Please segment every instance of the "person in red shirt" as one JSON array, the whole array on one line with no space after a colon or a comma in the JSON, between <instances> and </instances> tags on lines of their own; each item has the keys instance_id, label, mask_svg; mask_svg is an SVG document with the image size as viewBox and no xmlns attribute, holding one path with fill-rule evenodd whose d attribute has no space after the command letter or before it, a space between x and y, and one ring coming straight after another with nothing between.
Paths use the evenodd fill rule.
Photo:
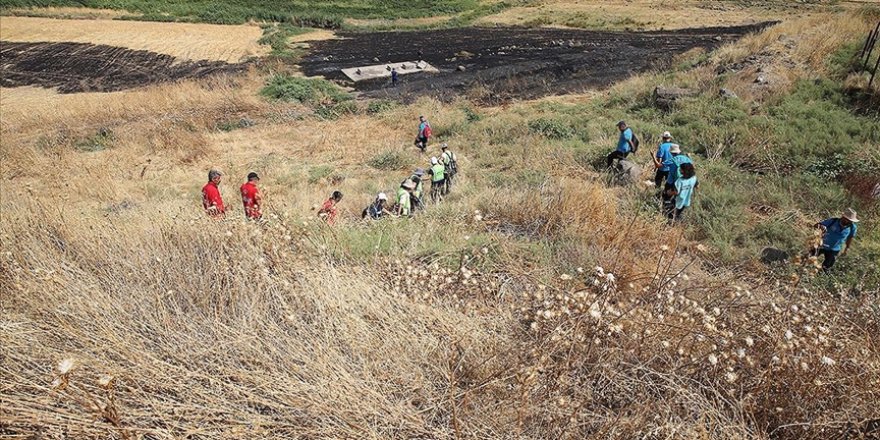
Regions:
<instances>
[{"instance_id":1,"label":"person in red shirt","mask_svg":"<svg viewBox=\"0 0 880 440\"><path fill-rule=\"evenodd\" d=\"M252 172L247 175L247 181L240 188L241 195L244 206L244 211L247 219L260 220L262 216L261 207L262 196L257 185L259 183L260 179L257 173Z\"/></svg>"},{"instance_id":2,"label":"person in red shirt","mask_svg":"<svg viewBox=\"0 0 880 440\"><path fill-rule=\"evenodd\" d=\"M209 216L216 218L222 218L225 214L225 209L219 189L219 184L221 180L222 174L220 171L214 170L210 170L208 176L208 183L202 188L203 206Z\"/></svg>"},{"instance_id":3,"label":"person in red shirt","mask_svg":"<svg viewBox=\"0 0 880 440\"><path fill-rule=\"evenodd\" d=\"M340 191L334 191L329 199L325 201L318 212L319 217L323 218L328 224L334 224L337 213L336 204L341 200L343 196Z\"/></svg>"}]
</instances>

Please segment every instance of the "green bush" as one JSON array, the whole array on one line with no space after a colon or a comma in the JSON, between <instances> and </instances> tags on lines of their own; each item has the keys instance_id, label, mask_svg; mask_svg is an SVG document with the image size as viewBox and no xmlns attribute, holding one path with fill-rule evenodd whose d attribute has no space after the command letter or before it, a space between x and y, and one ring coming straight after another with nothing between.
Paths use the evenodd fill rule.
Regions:
<instances>
[{"instance_id":1,"label":"green bush","mask_svg":"<svg viewBox=\"0 0 880 440\"><path fill-rule=\"evenodd\" d=\"M350 95L331 82L322 79L297 77L284 74L272 76L268 83L261 91L262 95L271 99L298 102L314 105L334 105L352 99Z\"/></svg>"},{"instance_id":2,"label":"green bush","mask_svg":"<svg viewBox=\"0 0 880 440\"><path fill-rule=\"evenodd\" d=\"M309 171L308 183L313 184L318 183L322 179L332 174L334 170L334 167L330 165L319 165L321 166L312 167Z\"/></svg>"},{"instance_id":3,"label":"green bush","mask_svg":"<svg viewBox=\"0 0 880 440\"><path fill-rule=\"evenodd\" d=\"M538 134L551 139L566 139L574 137L577 133L577 130L567 122L561 119L555 118L548 118L544 117L530 121L528 124L529 131L533 133Z\"/></svg>"},{"instance_id":4,"label":"green bush","mask_svg":"<svg viewBox=\"0 0 880 440\"><path fill-rule=\"evenodd\" d=\"M398 105L395 101L379 99L380 100L374 100L369 103L366 110L368 114L378 114L390 111L396 108Z\"/></svg>"},{"instance_id":5,"label":"green bush","mask_svg":"<svg viewBox=\"0 0 880 440\"><path fill-rule=\"evenodd\" d=\"M358 107L356 102L352 100L347 100L339 103L328 105L322 105L315 109L315 113L323 119L333 120L345 115L357 114L358 110Z\"/></svg>"},{"instance_id":6,"label":"green bush","mask_svg":"<svg viewBox=\"0 0 880 440\"><path fill-rule=\"evenodd\" d=\"M393 151L386 151L379 154L370 159L367 163L370 166L376 169L386 171L409 169L410 161L403 153Z\"/></svg>"},{"instance_id":7,"label":"green bush","mask_svg":"<svg viewBox=\"0 0 880 440\"><path fill-rule=\"evenodd\" d=\"M114 139L112 131L108 129L102 129L94 135L76 142L74 146L77 150L85 152L95 152L104 150L110 148Z\"/></svg>"}]
</instances>

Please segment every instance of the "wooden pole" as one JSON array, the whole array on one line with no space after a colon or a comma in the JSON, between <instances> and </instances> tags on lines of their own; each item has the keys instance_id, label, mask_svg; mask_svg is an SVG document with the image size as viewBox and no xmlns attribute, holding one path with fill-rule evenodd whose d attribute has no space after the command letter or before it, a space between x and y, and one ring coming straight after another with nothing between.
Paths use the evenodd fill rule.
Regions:
<instances>
[{"instance_id":1,"label":"wooden pole","mask_svg":"<svg viewBox=\"0 0 880 440\"><path fill-rule=\"evenodd\" d=\"M880 56L878 56L878 58L875 64L873 72L869 81L868 88L870 89L872 85L874 79L880 66Z\"/></svg>"},{"instance_id":2,"label":"wooden pole","mask_svg":"<svg viewBox=\"0 0 880 440\"><path fill-rule=\"evenodd\" d=\"M871 34L865 48L867 55L864 61L864 68L867 69L871 54L872 53L878 39L878 36L880 36L880 23L879 21L874 31Z\"/></svg>"},{"instance_id":3,"label":"wooden pole","mask_svg":"<svg viewBox=\"0 0 880 440\"><path fill-rule=\"evenodd\" d=\"M860 52L859 56L860 60L864 55L866 53L867 49L871 42L874 37L875 31L871 30L868 35L866 40L863 46L863 48Z\"/></svg>"}]
</instances>

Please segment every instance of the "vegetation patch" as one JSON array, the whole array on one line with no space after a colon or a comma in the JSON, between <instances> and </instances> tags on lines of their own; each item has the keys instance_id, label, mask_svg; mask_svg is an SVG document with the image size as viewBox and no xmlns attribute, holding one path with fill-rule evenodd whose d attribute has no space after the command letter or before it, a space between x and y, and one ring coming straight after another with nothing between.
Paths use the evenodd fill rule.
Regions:
<instances>
[{"instance_id":1,"label":"vegetation patch","mask_svg":"<svg viewBox=\"0 0 880 440\"><path fill-rule=\"evenodd\" d=\"M297 77L285 74L279 74L270 78L267 85L262 89L261 94L271 99L302 103L319 106L334 105L352 99L348 93L329 81L317 78L307 78Z\"/></svg>"},{"instance_id":2,"label":"vegetation patch","mask_svg":"<svg viewBox=\"0 0 880 440\"><path fill-rule=\"evenodd\" d=\"M411 162L407 156L400 152L394 151L386 151L379 154L370 159L367 163L370 166L378 170L388 171L397 170L401 170L409 168Z\"/></svg>"}]
</instances>

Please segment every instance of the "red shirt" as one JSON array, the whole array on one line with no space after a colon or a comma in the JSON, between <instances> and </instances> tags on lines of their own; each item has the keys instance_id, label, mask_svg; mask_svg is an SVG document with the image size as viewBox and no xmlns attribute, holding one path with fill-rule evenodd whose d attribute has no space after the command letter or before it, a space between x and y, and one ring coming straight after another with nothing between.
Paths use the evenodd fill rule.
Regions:
<instances>
[{"instance_id":1,"label":"red shirt","mask_svg":"<svg viewBox=\"0 0 880 440\"><path fill-rule=\"evenodd\" d=\"M245 214L247 218L256 220L261 218L262 214L260 209L261 195L256 185L251 182L245 182L240 188Z\"/></svg>"},{"instance_id":2,"label":"red shirt","mask_svg":"<svg viewBox=\"0 0 880 440\"><path fill-rule=\"evenodd\" d=\"M332 198L324 202L324 203L318 212L320 216L320 214L327 213L326 219L327 223L332 224L334 223L337 213L337 209Z\"/></svg>"},{"instance_id":3,"label":"red shirt","mask_svg":"<svg viewBox=\"0 0 880 440\"><path fill-rule=\"evenodd\" d=\"M225 209L219 189L216 183L212 182L208 182L202 189L203 201L203 206L207 211L212 207L216 208L216 213L209 212L209 215L216 216L223 216Z\"/></svg>"}]
</instances>

